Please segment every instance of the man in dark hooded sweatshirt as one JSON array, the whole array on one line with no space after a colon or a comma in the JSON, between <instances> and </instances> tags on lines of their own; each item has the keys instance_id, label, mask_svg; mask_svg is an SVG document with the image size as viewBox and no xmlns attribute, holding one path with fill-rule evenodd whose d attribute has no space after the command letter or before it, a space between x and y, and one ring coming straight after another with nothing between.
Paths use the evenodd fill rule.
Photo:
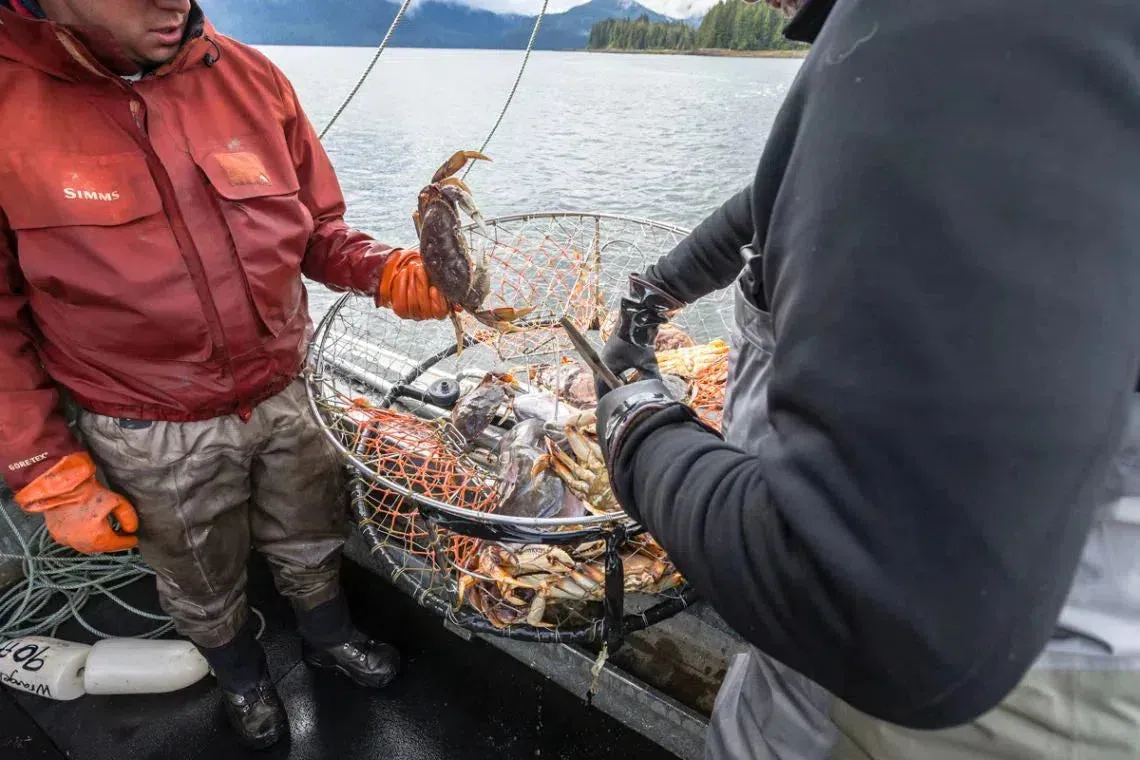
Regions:
<instances>
[{"instance_id":1,"label":"man in dark hooded sweatshirt","mask_svg":"<svg viewBox=\"0 0 1140 760\"><path fill-rule=\"evenodd\" d=\"M951 758L1124 760L1140 753L1140 218L1140 4L1115 0L1012 2L997 0L812 0L782 4L795 14L785 34L813 44L764 147L755 179L632 283L603 357L616 372L638 369L647 378L613 390L599 381L598 429L621 504L659 541L703 598L755 648L733 662L716 703L709 736L708 758L935 760ZM704 425L654 377L654 333L680 307L731 284L737 297L723 435Z\"/></svg>"}]
</instances>

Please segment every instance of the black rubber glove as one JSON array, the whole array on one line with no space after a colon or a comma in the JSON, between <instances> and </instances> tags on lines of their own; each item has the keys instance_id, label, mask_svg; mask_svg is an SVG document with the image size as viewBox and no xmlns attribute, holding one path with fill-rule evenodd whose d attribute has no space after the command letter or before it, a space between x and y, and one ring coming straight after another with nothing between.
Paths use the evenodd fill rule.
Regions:
<instances>
[{"instance_id":1,"label":"black rubber glove","mask_svg":"<svg viewBox=\"0 0 1140 760\"><path fill-rule=\"evenodd\" d=\"M695 422L719 437L722 435L704 422L694 410L673 398L663 380L655 378L637 381L607 392L599 402L596 411L596 432L609 478L619 503L627 509L631 507L628 494L621 493L616 484L623 482L616 477L613 468L623 443L628 437L630 431L641 421L661 410L674 407L684 409Z\"/></svg>"},{"instance_id":2,"label":"black rubber glove","mask_svg":"<svg viewBox=\"0 0 1140 760\"><path fill-rule=\"evenodd\" d=\"M600 358L616 375L625 379L624 373L634 369L638 371L641 379L660 378L655 349L658 328L672 317L674 313L685 305L658 285L649 281L636 272L629 276L629 295L621 299L618 322L614 332L603 348ZM595 386L599 401L611 390L604 380L596 378Z\"/></svg>"}]
</instances>

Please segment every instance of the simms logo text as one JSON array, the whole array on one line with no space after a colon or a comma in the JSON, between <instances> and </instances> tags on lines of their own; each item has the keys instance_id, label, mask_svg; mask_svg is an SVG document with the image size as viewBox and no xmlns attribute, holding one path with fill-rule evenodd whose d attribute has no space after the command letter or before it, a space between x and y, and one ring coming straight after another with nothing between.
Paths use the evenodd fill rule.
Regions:
<instances>
[{"instance_id":1,"label":"simms logo text","mask_svg":"<svg viewBox=\"0 0 1140 760\"><path fill-rule=\"evenodd\" d=\"M81 190L69 187L64 189L65 198L75 200L90 200L108 202L116 201L120 199L120 194L117 190L109 192L98 192L86 190Z\"/></svg>"}]
</instances>

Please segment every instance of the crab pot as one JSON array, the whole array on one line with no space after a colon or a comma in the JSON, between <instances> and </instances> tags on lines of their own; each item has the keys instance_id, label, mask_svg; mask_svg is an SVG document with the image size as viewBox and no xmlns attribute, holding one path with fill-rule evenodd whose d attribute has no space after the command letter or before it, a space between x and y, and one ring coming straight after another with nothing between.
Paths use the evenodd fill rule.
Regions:
<instances>
[{"instance_id":1,"label":"crab pot","mask_svg":"<svg viewBox=\"0 0 1140 760\"><path fill-rule=\"evenodd\" d=\"M568 317L599 350L613 326L619 299L627 292L628 273L641 271L688 234L670 225L605 214L550 212L486 220L486 232L472 224L462 230L472 262L486 266L490 286L481 308L525 310L505 333L465 312L453 321L402 321L362 296L344 295L324 317L313 338L307 375L311 411L353 474L350 492L353 517L363 540L389 580L429 610L470 631L537 642L604 644L612 654L626 635L674 615L692 602L692 591L658 543L622 511L613 496L589 419L594 400L592 379L558 321ZM659 363L677 382L678 393L712 424L717 424L727 375L728 293L719 293L681 311L659 338Z\"/></svg>"},{"instance_id":2,"label":"crab pot","mask_svg":"<svg viewBox=\"0 0 1140 760\"><path fill-rule=\"evenodd\" d=\"M471 631L538 643L572 643L591 644L606 643L611 654L619 649L624 635L645 628L678 612L693 601L692 591L686 586L679 587L674 594L661 599L637 612L627 612L619 551L624 540L621 530L590 532L605 542L605 592L597 616L592 618L580 611L578 621L557 626L539 627L525 622L504 626L491 621L486 614L457 603L457 586L462 577L448 572L434 557L428 558L406 552L391 541L391 535L373 520L375 514L367 495L368 487L363 478L355 477L351 489L352 509L366 544L380 568L390 582L425 608L456 625ZM528 539L525 532L489 530L485 527L449 521L450 528L434 523L430 529L439 537L449 530L455 535L485 540ZM549 536L542 536L546 542L553 544Z\"/></svg>"}]
</instances>

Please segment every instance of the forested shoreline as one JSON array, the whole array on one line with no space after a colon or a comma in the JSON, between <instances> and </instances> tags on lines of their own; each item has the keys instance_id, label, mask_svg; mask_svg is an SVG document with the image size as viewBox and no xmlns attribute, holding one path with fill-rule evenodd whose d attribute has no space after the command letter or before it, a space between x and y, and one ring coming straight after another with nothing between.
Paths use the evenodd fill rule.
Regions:
<instances>
[{"instance_id":1,"label":"forested shoreline","mask_svg":"<svg viewBox=\"0 0 1140 760\"><path fill-rule=\"evenodd\" d=\"M787 53L805 52L809 46L785 39L781 33L787 19L764 3L746 3L741 0L720 0L705 16L697 28L684 21L654 22L645 15L632 19L608 19L592 25L586 50L624 52L679 52L699 54L713 54L717 51L748 53L782 52Z\"/></svg>"}]
</instances>

